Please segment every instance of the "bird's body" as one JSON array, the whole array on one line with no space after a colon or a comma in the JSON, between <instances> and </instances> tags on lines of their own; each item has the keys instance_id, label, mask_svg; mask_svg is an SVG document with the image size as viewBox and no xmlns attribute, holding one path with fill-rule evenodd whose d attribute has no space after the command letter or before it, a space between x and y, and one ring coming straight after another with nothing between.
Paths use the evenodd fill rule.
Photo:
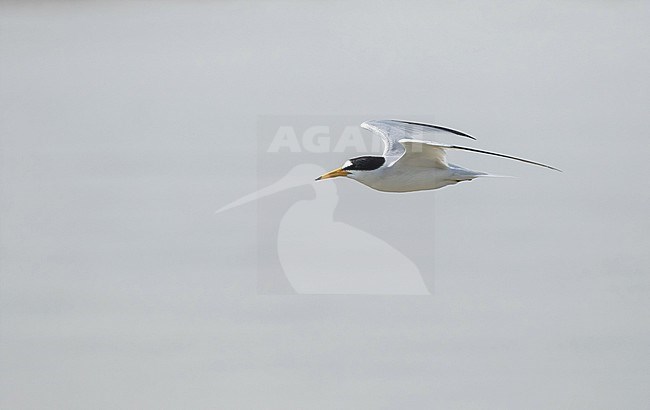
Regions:
<instances>
[{"instance_id":1,"label":"bird's body","mask_svg":"<svg viewBox=\"0 0 650 410\"><path fill-rule=\"evenodd\" d=\"M361 174L350 174L349 177L358 181L378 191L391 192L406 192L437 189L448 185L452 185L462 181L468 181L480 176L489 175L484 173L470 170L450 164L446 169L425 167L404 167L397 162L391 167L382 167L373 172L368 172Z\"/></svg>"},{"instance_id":2,"label":"bird's body","mask_svg":"<svg viewBox=\"0 0 650 410\"><path fill-rule=\"evenodd\" d=\"M507 155L454 145L444 144L412 138L427 133L447 133L474 139L469 135L449 128L427 124L396 120L365 121L361 126L372 131L381 137L385 145L383 156L364 156L350 159L341 167L321 176L317 180L343 176L356 180L376 190L388 192L406 192L437 189L446 186L484 176L492 176L486 173L470 170L457 165L446 163L446 150L452 149L469 151L503 157L556 170L556 168L536 162Z\"/></svg>"}]
</instances>

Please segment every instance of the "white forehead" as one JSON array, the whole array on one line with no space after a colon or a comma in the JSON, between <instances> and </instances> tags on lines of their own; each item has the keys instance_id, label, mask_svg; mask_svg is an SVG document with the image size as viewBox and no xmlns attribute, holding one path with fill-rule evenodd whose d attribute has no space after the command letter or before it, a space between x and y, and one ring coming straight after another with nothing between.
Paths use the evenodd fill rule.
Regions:
<instances>
[{"instance_id":1,"label":"white forehead","mask_svg":"<svg viewBox=\"0 0 650 410\"><path fill-rule=\"evenodd\" d=\"M342 166L341 168L345 168L349 166L352 166L353 165L351 161L349 160L347 160Z\"/></svg>"}]
</instances>

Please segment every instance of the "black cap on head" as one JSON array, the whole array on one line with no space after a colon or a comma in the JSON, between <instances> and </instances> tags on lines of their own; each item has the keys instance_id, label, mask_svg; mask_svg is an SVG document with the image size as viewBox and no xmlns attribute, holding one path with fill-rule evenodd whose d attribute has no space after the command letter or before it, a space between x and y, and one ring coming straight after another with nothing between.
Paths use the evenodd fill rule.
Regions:
<instances>
[{"instance_id":1,"label":"black cap on head","mask_svg":"<svg viewBox=\"0 0 650 410\"><path fill-rule=\"evenodd\" d=\"M382 166L386 161L384 157L380 156L361 156L363 157L352 158L344 165L342 169L348 171L368 171L375 170Z\"/></svg>"}]
</instances>

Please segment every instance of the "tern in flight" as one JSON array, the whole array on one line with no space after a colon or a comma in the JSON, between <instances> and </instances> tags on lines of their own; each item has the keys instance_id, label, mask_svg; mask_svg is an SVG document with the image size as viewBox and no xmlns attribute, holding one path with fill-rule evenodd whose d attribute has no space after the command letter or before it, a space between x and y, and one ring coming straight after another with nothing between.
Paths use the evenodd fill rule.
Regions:
<instances>
[{"instance_id":1,"label":"tern in flight","mask_svg":"<svg viewBox=\"0 0 650 410\"><path fill-rule=\"evenodd\" d=\"M319 180L343 176L355 180L376 190L388 192L406 192L435 189L480 177L495 176L482 172L471 170L446 162L446 150L463 150L507 158L559 171L560 170L551 166L521 158L467 147L414 139L412 135L420 135L428 133L448 133L472 139L476 138L462 132L445 127L415 122L396 120L376 120L365 122L360 126L379 135L384 143L384 150L382 156L362 156L350 159L340 167L317 178Z\"/></svg>"}]
</instances>

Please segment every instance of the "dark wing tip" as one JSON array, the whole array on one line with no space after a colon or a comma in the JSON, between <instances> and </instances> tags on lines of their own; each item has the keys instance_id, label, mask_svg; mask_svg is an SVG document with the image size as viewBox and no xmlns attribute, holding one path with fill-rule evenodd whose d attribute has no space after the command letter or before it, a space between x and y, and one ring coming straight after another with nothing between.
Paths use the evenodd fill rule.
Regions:
<instances>
[{"instance_id":1,"label":"dark wing tip","mask_svg":"<svg viewBox=\"0 0 650 410\"><path fill-rule=\"evenodd\" d=\"M472 140L476 140L476 138L470 135L460 131L451 128L435 125L424 123L418 122L393 119L393 121L406 124L415 125L421 126L434 129L446 131L456 135L472 139Z\"/></svg>"},{"instance_id":2,"label":"dark wing tip","mask_svg":"<svg viewBox=\"0 0 650 410\"><path fill-rule=\"evenodd\" d=\"M448 148L464 150L474 152L495 156L509 159L518 161L529 164L547 168L553 170L560 172L564 172L559 169L542 163L533 161L526 159L509 155L488 151L473 148L458 146L448 146Z\"/></svg>"},{"instance_id":3,"label":"dark wing tip","mask_svg":"<svg viewBox=\"0 0 650 410\"><path fill-rule=\"evenodd\" d=\"M552 166L541 163L525 160L527 161L523 161L531 164L536 165L559 172L563 173L564 172L560 169L556 168Z\"/></svg>"},{"instance_id":4,"label":"dark wing tip","mask_svg":"<svg viewBox=\"0 0 650 410\"><path fill-rule=\"evenodd\" d=\"M518 160L543 167L559 172L563 172L562 170L549 165L533 161L528 160L524 160L520 158L517 158Z\"/></svg>"}]
</instances>

